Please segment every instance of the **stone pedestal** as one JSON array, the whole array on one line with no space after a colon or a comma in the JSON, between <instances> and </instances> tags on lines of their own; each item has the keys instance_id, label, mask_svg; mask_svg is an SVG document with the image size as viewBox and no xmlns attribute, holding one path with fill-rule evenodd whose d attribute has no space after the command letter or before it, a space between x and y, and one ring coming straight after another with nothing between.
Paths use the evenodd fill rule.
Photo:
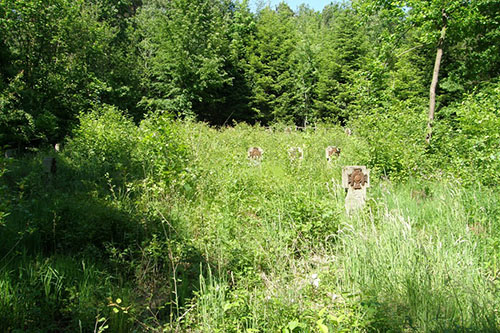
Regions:
<instances>
[{"instance_id":1,"label":"stone pedestal","mask_svg":"<svg viewBox=\"0 0 500 333\"><path fill-rule=\"evenodd\" d=\"M349 215L363 208L366 202L367 192L366 188L370 187L370 179L369 175L370 171L364 166L347 166L343 168L342 177L342 183L343 187L347 190L347 195L345 201L345 205L346 213Z\"/></svg>"}]
</instances>

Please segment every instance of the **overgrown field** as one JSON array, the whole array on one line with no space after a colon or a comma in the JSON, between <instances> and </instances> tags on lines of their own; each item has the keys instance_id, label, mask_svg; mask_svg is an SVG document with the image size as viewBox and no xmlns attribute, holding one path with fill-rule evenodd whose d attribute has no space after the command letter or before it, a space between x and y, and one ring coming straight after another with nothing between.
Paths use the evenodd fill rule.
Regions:
<instances>
[{"instance_id":1,"label":"overgrown field","mask_svg":"<svg viewBox=\"0 0 500 333\"><path fill-rule=\"evenodd\" d=\"M500 196L497 190L479 185L462 185L462 180L443 175L400 181L389 180L382 169L373 168L368 204L362 213L350 217L345 215L341 171L342 165L373 165L372 149L359 135L346 136L342 128L322 127L291 132L282 127L267 128L238 125L217 130L200 123L175 123L160 115L151 115L138 126L112 108L82 116L81 123L61 153L34 151L13 159L2 159L0 173L0 331L26 332L55 331L107 332L154 331L225 332L450 331L496 331L500 330L498 281L500 250ZM57 171L54 176L43 173L42 158L49 155L57 157ZM247 160L247 148L260 146L265 151L260 165ZM341 146L341 156L327 164L324 149L329 145ZM287 152L290 147L302 147L304 160L290 160Z\"/></svg>"}]
</instances>

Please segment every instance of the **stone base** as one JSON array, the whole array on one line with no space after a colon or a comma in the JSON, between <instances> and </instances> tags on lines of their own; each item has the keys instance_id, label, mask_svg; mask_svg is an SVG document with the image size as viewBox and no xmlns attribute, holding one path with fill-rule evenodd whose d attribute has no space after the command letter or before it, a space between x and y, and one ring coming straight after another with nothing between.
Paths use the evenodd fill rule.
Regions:
<instances>
[{"instance_id":1,"label":"stone base","mask_svg":"<svg viewBox=\"0 0 500 333\"><path fill-rule=\"evenodd\" d=\"M349 189L348 187L347 195L345 199L345 204L346 214L351 215L357 211L362 209L365 205L367 196L366 187L361 188L356 190L351 187Z\"/></svg>"}]
</instances>

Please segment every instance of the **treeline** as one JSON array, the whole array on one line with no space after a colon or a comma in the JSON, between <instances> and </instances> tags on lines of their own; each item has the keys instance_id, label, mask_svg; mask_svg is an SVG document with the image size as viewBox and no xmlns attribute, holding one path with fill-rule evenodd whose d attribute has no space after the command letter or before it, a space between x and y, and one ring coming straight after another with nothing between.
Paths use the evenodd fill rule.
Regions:
<instances>
[{"instance_id":1,"label":"treeline","mask_svg":"<svg viewBox=\"0 0 500 333\"><path fill-rule=\"evenodd\" d=\"M484 128L493 128L492 140L498 138L498 109L492 106L480 111L478 105L495 103L498 94L500 67L500 2L496 0L463 1L459 0L405 1L355 0L340 4L332 3L319 12L302 5L295 12L285 3L251 12L248 1L218 0L5 0L0 3L0 146L38 145L62 140L75 124L79 114L106 104L117 107L138 121L149 111L163 111L179 117L195 118L216 125L231 124L235 121L268 123L281 122L300 124L331 121L352 127L382 148L373 161L389 169L410 169L429 149L424 143L429 103L429 89L433 76L438 79L434 131L436 142L434 149L451 149L470 141L467 132L476 139L481 138ZM400 140L407 142L400 149L418 149L413 153L385 156L383 145L393 145ZM442 56L436 69L436 56L440 51ZM483 118L487 124L472 125Z\"/></svg>"}]
</instances>

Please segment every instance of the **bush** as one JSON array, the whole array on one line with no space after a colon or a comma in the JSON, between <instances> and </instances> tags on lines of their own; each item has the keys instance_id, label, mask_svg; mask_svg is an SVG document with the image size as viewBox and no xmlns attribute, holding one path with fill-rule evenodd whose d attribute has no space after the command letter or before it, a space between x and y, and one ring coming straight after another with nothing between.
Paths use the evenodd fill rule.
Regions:
<instances>
[{"instance_id":1,"label":"bush","mask_svg":"<svg viewBox=\"0 0 500 333\"><path fill-rule=\"evenodd\" d=\"M126 176L132 167L132 154L137 144L137 128L134 123L119 110L115 107L107 105L102 105L94 108L91 112L79 115L80 124L73 132L73 137L68 140L67 148L74 167L82 174L97 179L101 178L107 174L113 179L117 178L121 179Z\"/></svg>"},{"instance_id":2,"label":"bush","mask_svg":"<svg viewBox=\"0 0 500 333\"><path fill-rule=\"evenodd\" d=\"M421 107L417 107L415 101L401 102L393 101L384 108L373 109L369 114L365 114L355 120L351 124L357 133L368 141L368 147L370 158L368 165L376 172L391 176L393 178L401 178L406 179L413 175L419 175L427 170L426 146L424 138L425 130L425 112Z\"/></svg>"},{"instance_id":3,"label":"bush","mask_svg":"<svg viewBox=\"0 0 500 333\"><path fill-rule=\"evenodd\" d=\"M144 178L149 178L155 181L165 184L185 167L186 153L186 146L177 139L178 135L177 131L171 118L168 114L160 113L151 113L141 123L138 129L138 139L136 149L133 154L135 160L142 166Z\"/></svg>"},{"instance_id":4,"label":"bush","mask_svg":"<svg viewBox=\"0 0 500 333\"><path fill-rule=\"evenodd\" d=\"M449 115L445 118L454 120L443 121L436 126L435 135L436 144L435 149L436 159L440 167L449 171L467 183L475 183L479 182L486 185L497 185L500 181L500 176L498 172L500 165L500 83L496 83L487 86L475 93L469 95L461 104L455 105L443 110L443 113Z\"/></svg>"}]
</instances>

